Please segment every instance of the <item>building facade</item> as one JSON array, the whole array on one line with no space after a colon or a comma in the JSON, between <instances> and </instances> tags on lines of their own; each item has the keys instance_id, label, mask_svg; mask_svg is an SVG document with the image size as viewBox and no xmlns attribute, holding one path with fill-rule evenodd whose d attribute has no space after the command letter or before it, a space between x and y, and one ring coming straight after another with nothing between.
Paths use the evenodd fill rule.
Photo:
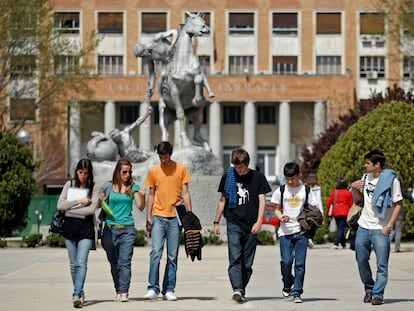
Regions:
<instances>
[{"instance_id":1,"label":"building facade","mask_svg":"<svg viewBox=\"0 0 414 311\"><path fill-rule=\"evenodd\" d=\"M274 0L207 0L198 2L181 0L118 0L54 0L55 27L73 40L82 44L90 32L96 32L100 42L88 61L96 65L89 85L94 89L93 104L98 107L96 115L82 115L78 109L69 109L68 116L65 159L66 167L60 174L66 176L75 162L86 155L86 145L93 131L109 132L113 128L123 129L147 111L145 99L148 77L148 72L141 59L133 55L134 44L148 42L156 33L170 29L178 29L185 20L185 12L204 12L204 18L210 28L209 33L194 40L195 51L216 97L208 99L201 132L209 140L213 153L223 160L225 167L233 147L243 146L252 156L252 167L260 169L271 181L280 175L284 162L298 159L301 149L309 144L344 112L353 107L358 100L367 99L373 91L380 92L397 82L406 88L411 87L414 76L413 64L401 55L398 47L390 42L391 34L387 32L387 22L383 11L374 6L372 1L320 0L298 0L294 1ZM158 124L158 92L154 93L151 104L155 111L132 135L141 149L152 150L162 137ZM170 136L175 145L180 141L177 133ZM80 97L79 104L90 105L90 101L84 103ZM187 125L191 137L192 125Z\"/></svg>"}]
</instances>

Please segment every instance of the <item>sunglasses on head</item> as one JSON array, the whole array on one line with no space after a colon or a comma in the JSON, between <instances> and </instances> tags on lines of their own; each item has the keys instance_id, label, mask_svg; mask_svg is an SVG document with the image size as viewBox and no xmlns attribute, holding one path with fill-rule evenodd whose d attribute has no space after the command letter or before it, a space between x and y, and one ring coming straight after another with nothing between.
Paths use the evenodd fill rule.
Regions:
<instances>
[{"instance_id":1,"label":"sunglasses on head","mask_svg":"<svg viewBox=\"0 0 414 311\"><path fill-rule=\"evenodd\" d=\"M128 174L132 175L132 171L124 170L120 172L123 174Z\"/></svg>"}]
</instances>

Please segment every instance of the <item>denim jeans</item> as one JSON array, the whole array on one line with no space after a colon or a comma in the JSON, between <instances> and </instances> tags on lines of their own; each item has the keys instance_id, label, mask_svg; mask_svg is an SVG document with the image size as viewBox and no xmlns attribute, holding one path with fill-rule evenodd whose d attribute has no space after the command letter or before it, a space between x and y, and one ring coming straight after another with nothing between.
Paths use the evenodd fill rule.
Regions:
<instances>
[{"instance_id":1,"label":"denim jeans","mask_svg":"<svg viewBox=\"0 0 414 311\"><path fill-rule=\"evenodd\" d=\"M176 217L169 218L157 216L153 216L152 219L151 234L152 246L150 254L150 261L148 283L149 281L148 290L153 290L157 293L160 293L159 276L159 269L165 242L167 247L167 260L164 275L162 289L162 294L169 292L174 292L176 284L177 263L180 235L181 228Z\"/></svg>"},{"instance_id":2,"label":"denim jeans","mask_svg":"<svg viewBox=\"0 0 414 311\"><path fill-rule=\"evenodd\" d=\"M382 299L388 278L388 263L390 251L390 243L389 236L382 233L381 229L370 230L359 227L356 235L355 248L356 256L360 277L365 289L365 292L372 292L373 297L378 297ZM376 257L376 263L377 267L376 280L374 281L369 261L372 248L374 250Z\"/></svg>"},{"instance_id":3,"label":"denim jeans","mask_svg":"<svg viewBox=\"0 0 414 311\"><path fill-rule=\"evenodd\" d=\"M231 223L227 223L228 251L229 262L228 273L231 284L234 291L239 290L244 296L247 285L253 272L252 268L256 250L257 242L257 234L247 233L237 225Z\"/></svg>"},{"instance_id":4,"label":"denim jeans","mask_svg":"<svg viewBox=\"0 0 414 311\"><path fill-rule=\"evenodd\" d=\"M346 225L346 220L347 216L336 216L334 217L337 224L337 229L335 237L334 245L339 246L337 245L341 244L341 246L345 248L346 244L345 234L344 233Z\"/></svg>"},{"instance_id":5,"label":"denim jeans","mask_svg":"<svg viewBox=\"0 0 414 311\"><path fill-rule=\"evenodd\" d=\"M305 272L305 267L308 242L308 233L306 232L305 234L297 233L289 235L285 235L280 237L281 270L283 286L285 288L292 288L289 295L301 295L303 292L303 288ZM292 267L294 263L294 276L292 273Z\"/></svg>"},{"instance_id":6,"label":"denim jeans","mask_svg":"<svg viewBox=\"0 0 414 311\"><path fill-rule=\"evenodd\" d=\"M64 241L67 249L70 263L70 269L73 285L74 287L73 296L84 297L84 285L86 277L88 256L94 242L93 240L89 239L83 239L77 242L69 239L65 239Z\"/></svg>"},{"instance_id":7,"label":"denim jeans","mask_svg":"<svg viewBox=\"0 0 414 311\"><path fill-rule=\"evenodd\" d=\"M134 226L127 226L121 229L112 228L105 226L103 234L102 243L111 267L111 272L116 292L128 292L129 290L131 278L131 263L136 235Z\"/></svg>"}]
</instances>

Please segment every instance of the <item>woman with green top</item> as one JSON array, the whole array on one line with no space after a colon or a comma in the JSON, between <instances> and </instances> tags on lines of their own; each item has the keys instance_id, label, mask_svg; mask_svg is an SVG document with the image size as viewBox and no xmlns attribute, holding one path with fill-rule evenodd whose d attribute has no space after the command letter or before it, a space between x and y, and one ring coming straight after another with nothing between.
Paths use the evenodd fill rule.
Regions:
<instances>
[{"instance_id":1,"label":"woman with green top","mask_svg":"<svg viewBox=\"0 0 414 311\"><path fill-rule=\"evenodd\" d=\"M127 302L131 276L131 263L136 234L132 212L133 202L135 200L137 207L142 211L145 206L145 189L140 189L139 185L133 182L132 173L132 165L130 161L125 159L119 159L113 173L112 182L105 183L101 188L100 199L107 202L112 213L107 214L105 220L105 226L103 231L102 244L106 252L111 268L111 272L116 292L115 301Z\"/></svg>"}]
</instances>

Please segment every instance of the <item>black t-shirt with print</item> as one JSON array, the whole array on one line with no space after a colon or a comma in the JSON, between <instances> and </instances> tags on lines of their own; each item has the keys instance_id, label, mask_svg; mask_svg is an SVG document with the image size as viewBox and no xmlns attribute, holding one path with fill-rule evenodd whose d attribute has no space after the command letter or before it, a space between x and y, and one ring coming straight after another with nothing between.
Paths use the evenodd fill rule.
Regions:
<instances>
[{"instance_id":1,"label":"black t-shirt with print","mask_svg":"<svg viewBox=\"0 0 414 311\"><path fill-rule=\"evenodd\" d=\"M235 170L235 175L237 187L237 203L235 208L228 208L228 199L226 199L224 210L224 216L228 223L232 223L238 225L247 232L250 232L253 225L257 220L259 204L259 194L265 194L271 191L271 189L264 175L257 171L250 169L248 173L240 177ZM224 187L227 174L224 174L221 179L218 191L224 194Z\"/></svg>"}]
</instances>

